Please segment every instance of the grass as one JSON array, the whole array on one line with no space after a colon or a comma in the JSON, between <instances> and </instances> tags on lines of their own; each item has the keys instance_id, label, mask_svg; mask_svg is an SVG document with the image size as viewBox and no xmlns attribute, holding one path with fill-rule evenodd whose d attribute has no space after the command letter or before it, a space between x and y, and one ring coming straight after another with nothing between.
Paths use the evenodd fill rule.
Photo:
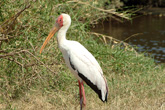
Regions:
<instances>
[{"instance_id":1,"label":"grass","mask_svg":"<svg viewBox=\"0 0 165 110\"><path fill-rule=\"evenodd\" d=\"M73 109L80 109L79 103L78 86L77 80L72 75L66 66L57 45L56 37L53 37L40 56L39 51L42 44L53 25L57 16L63 12L70 14L72 19L72 24L67 34L67 38L73 40L77 40L87 48L96 58L100 64L104 72L105 77L107 78L109 89L108 102L104 104L99 100L97 95L87 86L85 86L87 101L87 109L95 110L99 109L104 110L116 110L120 109L125 110L131 109L136 110L149 110L154 109L163 110L165 99L165 82L164 74L165 72L164 65L155 65L155 64L152 58L146 57L141 53L137 53L128 47L123 48L120 43L115 45L104 44L95 36L90 33L90 24L97 23L100 18L104 19L110 15L110 14L99 9L103 9L105 0L98 3L98 1L92 2L87 1L79 3L74 1L64 1L62 2L57 0L49 1L23 1L5 0L0 3L0 34L5 36L1 36L1 38L9 38L0 44L1 49L0 54L0 109L5 110L49 110L54 109L58 110ZM12 17L15 15L26 6L30 4L30 8L28 8L19 15L15 21Z\"/></svg>"}]
</instances>

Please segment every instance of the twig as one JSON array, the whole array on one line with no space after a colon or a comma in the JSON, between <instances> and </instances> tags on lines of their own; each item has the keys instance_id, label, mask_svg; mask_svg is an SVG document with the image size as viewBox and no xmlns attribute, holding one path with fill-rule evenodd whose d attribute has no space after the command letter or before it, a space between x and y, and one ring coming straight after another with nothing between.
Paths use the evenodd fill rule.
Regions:
<instances>
[{"instance_id":1,"label":"twig","mask_svg":"<svg viewBox=\"0 0 165 110\"><path fill-rule=\"evenodd\" d=\"M89 32L89 34L93 34L94 35L103 37L103 40L105 40L104 42L106 43L106 39L104 38L107 38L116 42L122 42L120 40L116 39L111 36L106 35L94 32Z\"/></svg>"},{"instance_id":2,"label":"twig","mask_svg":"<svg viewBox=\"0 0 165 110\"><path fill-rule=\"evenodd\" d=\"M0 50L0 53L8 53L4 50Z\"/></svg>"},{"instance_id":3,"label":"twig","mask_svg":"<svg viewBox=\"0 0 165 110\"><path fill-rule=\"evenodd\" d=\"M21 10L15 15L6 21L4 22L0 25L1 27L5 24L11 20L12 20L15 21L17 17L21 15L21 13L30 7L32 5L28 4L30 5L24 6L26 7ZM14 19L15 20L13 20L13 19Z\"/></svg>"},{"instance_id":4,"label":"twig","mask_svg":"<svg viewBox=\"0 0 165 110\"><path fill-rule=\"evenodd\" d=\"M12 52L2 55L0 55L0 58L8 57L9 56L13 56L21 53L25 51L22 50L18 52Z\"/></svg>"},{"instance_id":5,"label":"twig","mask_svg":"<svg viewBox=\"0 0 165 110\"><path fill-rule=\"evenodd\" d=\"M38 62L39 62L50 71L55 74L58 74L53 71L46 65L38 58L33 54L27 50L21 50L17 52L12 52L2 55L0 55L0 58L5 58L11 56L17 55L21 53L27 53L34 57ZM22 64L17 62L17 64L22 65L20 66L24 66ZM31 65L33 65L32 63ZM28 64L27 66L29 66ZM14 60L13 59L13 61L14 61Z\"/></svg>"},{"instance_id":6,"label":"twig","mask_svg":"<svg viewBox=\"0 0 165 110\"><path fill-rule=\"evenodd\" d=\"M16 60L14 59L8 58L4 58L10 61L14 61L14 62L22 67L23 67L23 64L22 64Z\"/></svg>"},{"instance_id":7,"label":"twig","mask_svg":"<svg viewBox=\"0 0 165 110\"><path fill-rule=\"evenodd\" d=\"M130 45L127 43L123 41L121 41L110 36L109 36L102 34L94 32L87 32L90 34L96 35L97 37L101 36L103 39L106 45L107 43L106 38L110 39L114 44L123 44L126 48L126 50L129 46L129 51L131 46L131 50L134 51L135 51L136 55L137 54L136 50Z\"/></svg>"},{"instance_id":8,"label":"twig","mask_svg":"<svg viewBox=\"0 0 165 110\"><path fill-rule=\"evenodd\" d=\"M0 30L1 28L2 33L4 33L4 38L0 38L0 41L6 41L10 39L16 37L14 36L10 37L6 37L7 34L11 32L10 30L12 26L15 22L18 16L20 16L22 12L29 8L31 5L30 4L26 6L16 14L6 21L4 22L0 25ZM5 30L2 28L7 28ZM11 21L11 22L10 23L10 21ZM5 26L4 27L4 25L5 25Z\"/></svg>"},{"instance_id":9,"label":"twig","mask_svg":"<svg viewBox=\"0 0 165 110\"><path fill-rule=\"evenodd\" d=\"M0 34L0 36L6 36L8 37L4 37L0 38L0 41L8 41L10 39L14 38L15 36L6 35L4 34Z\"/></svg>"},{"instance_id":10,"label":"twig","mask_svg":"<svg viewBox=\"0 0 165 110\"><path fill-rule=\"evenodd\" d=\"M134 37L139 36L137 35L142 35L144 33L137 33L135 34L134 34L125 39L124 41L126 41L131 38Z\"/></svg>"},{"instance_id":11,"label":"twig","mask_svg":"<svg viewBox=\"0 0 165 110\"><path fill-rule=\"evenodd\" d=\"M48 67L46 66L48 65L46 65L34 55L30 52L27 50L22 50L22 51L27 53L34 57L34 58L42 64L50 71L55 74L58 74L53 71Z\"/></svg>"},{"instance_id":12,"label":"twig","mask_svg":"<svg viewBox=\"0 0 165 110\"><path fill-rule=\"evenodd\" d=\"M119 17L124 18L128 20L131 19L122 13L115 12L117 11L114 9L105 10L105 9L95 7L91 5L87 2L83 2L76 0L72 0L74 1L68 1L68 3L78 2L76 3L81 4L89 6L94 9L104 12L114 15L118 16Z\"/></svg>"}]
</instances>

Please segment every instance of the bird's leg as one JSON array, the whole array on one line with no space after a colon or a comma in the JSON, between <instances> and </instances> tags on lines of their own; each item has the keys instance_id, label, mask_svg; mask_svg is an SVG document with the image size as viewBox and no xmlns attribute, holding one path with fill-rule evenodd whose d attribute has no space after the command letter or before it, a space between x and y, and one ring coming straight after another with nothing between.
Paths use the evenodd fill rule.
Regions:
<instances>
[{"instance_id":1,"label":"bird's leg","mask_svg":"<svg viewBox=\"0 0 165 110\"><path fill-rule=\"evenodd\" d=\"M79 90L80 100L80 110L82 110L82 104L83 100L82 95L81 83L78 79L79 86Z\"/></svg>"},{"instance_id":2,"label":"bird's leg","mask_svg":"<svg viewBox=\"0 0 165 110\"><path fill-rule=\"evenodd\" d=\"M83 104L84 106L84 110L86 109L86 101L85 92L84 88L83 81L82 82L78 81L79 85L79 89L80 97L80 110L82 110L83 105L82 107Z\"/></svg>"},{"instance_id":3,"label":"bird's leg","mask_svg":"<svg viewBox=\"0 0 165 110\"><path fill-rule=\"evenodd\" d=\"M78 79L79 87L79 89L80 101L82 96L81 87L81 83Z\"/></svg>"},{"instance_id":4,"label":"bird's leg","mask_svg":"<svg viewBox=\"0 0 165 110\"><path fill-rule=\"evenodd\" d=\"M83 81L81 83L82 92L83 98L83 102L85 108L86 105L86 101L85 92L84 88Z\"/></svg>"}]
</instances>

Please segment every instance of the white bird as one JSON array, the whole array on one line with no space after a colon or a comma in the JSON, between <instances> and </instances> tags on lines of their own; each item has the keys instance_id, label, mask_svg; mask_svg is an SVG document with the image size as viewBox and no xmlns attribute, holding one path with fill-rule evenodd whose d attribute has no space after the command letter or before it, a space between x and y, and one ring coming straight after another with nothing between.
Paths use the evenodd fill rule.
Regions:
<instances>
[{"instance_id":1,"label":"white bird","mask_svg":"<svg viewBox=\"0 0 165 110\"><path fill-rule=\"evenodd\" d=\"M66 39L66 33L71 24L71 19L69 15L67 14L61 14L57 19L55 23L55 25L49 34L42 46L40 52L40 54L48 42L54 34L58 31L57 38L59 48L61 51L65 60L65 62L71 71L78 80L79 85L80 103L81 110L82 108L82 104L83 102L84 106L86 105L86 101L84 88L83 83L84 82L89 86L97 93L99 97L103 102L107 101L108 91L108 87L107 82L104 76L103 77L103 72L99 64L91 53L82 45L79 42Z\"/></svg>"}]
</instances>

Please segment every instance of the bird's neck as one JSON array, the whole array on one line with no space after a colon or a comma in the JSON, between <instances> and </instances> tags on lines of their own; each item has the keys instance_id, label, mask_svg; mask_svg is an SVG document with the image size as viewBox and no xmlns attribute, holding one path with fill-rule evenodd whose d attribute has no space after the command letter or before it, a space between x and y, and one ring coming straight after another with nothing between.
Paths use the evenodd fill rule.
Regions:
<instances>
[{"instance_id":1,"label":"bird's neck","mask_svg":"<svg viewBox=\"0 0 165 110\"><path fill-rule=\"evenodd\" d=\"M64 26L66 27L62 27L58 32L57 36L58 44L60 45L64 43L66 41L67 41L66 37L66 33L69 27L70 26Z\"/></svg>"}]
</instances>

